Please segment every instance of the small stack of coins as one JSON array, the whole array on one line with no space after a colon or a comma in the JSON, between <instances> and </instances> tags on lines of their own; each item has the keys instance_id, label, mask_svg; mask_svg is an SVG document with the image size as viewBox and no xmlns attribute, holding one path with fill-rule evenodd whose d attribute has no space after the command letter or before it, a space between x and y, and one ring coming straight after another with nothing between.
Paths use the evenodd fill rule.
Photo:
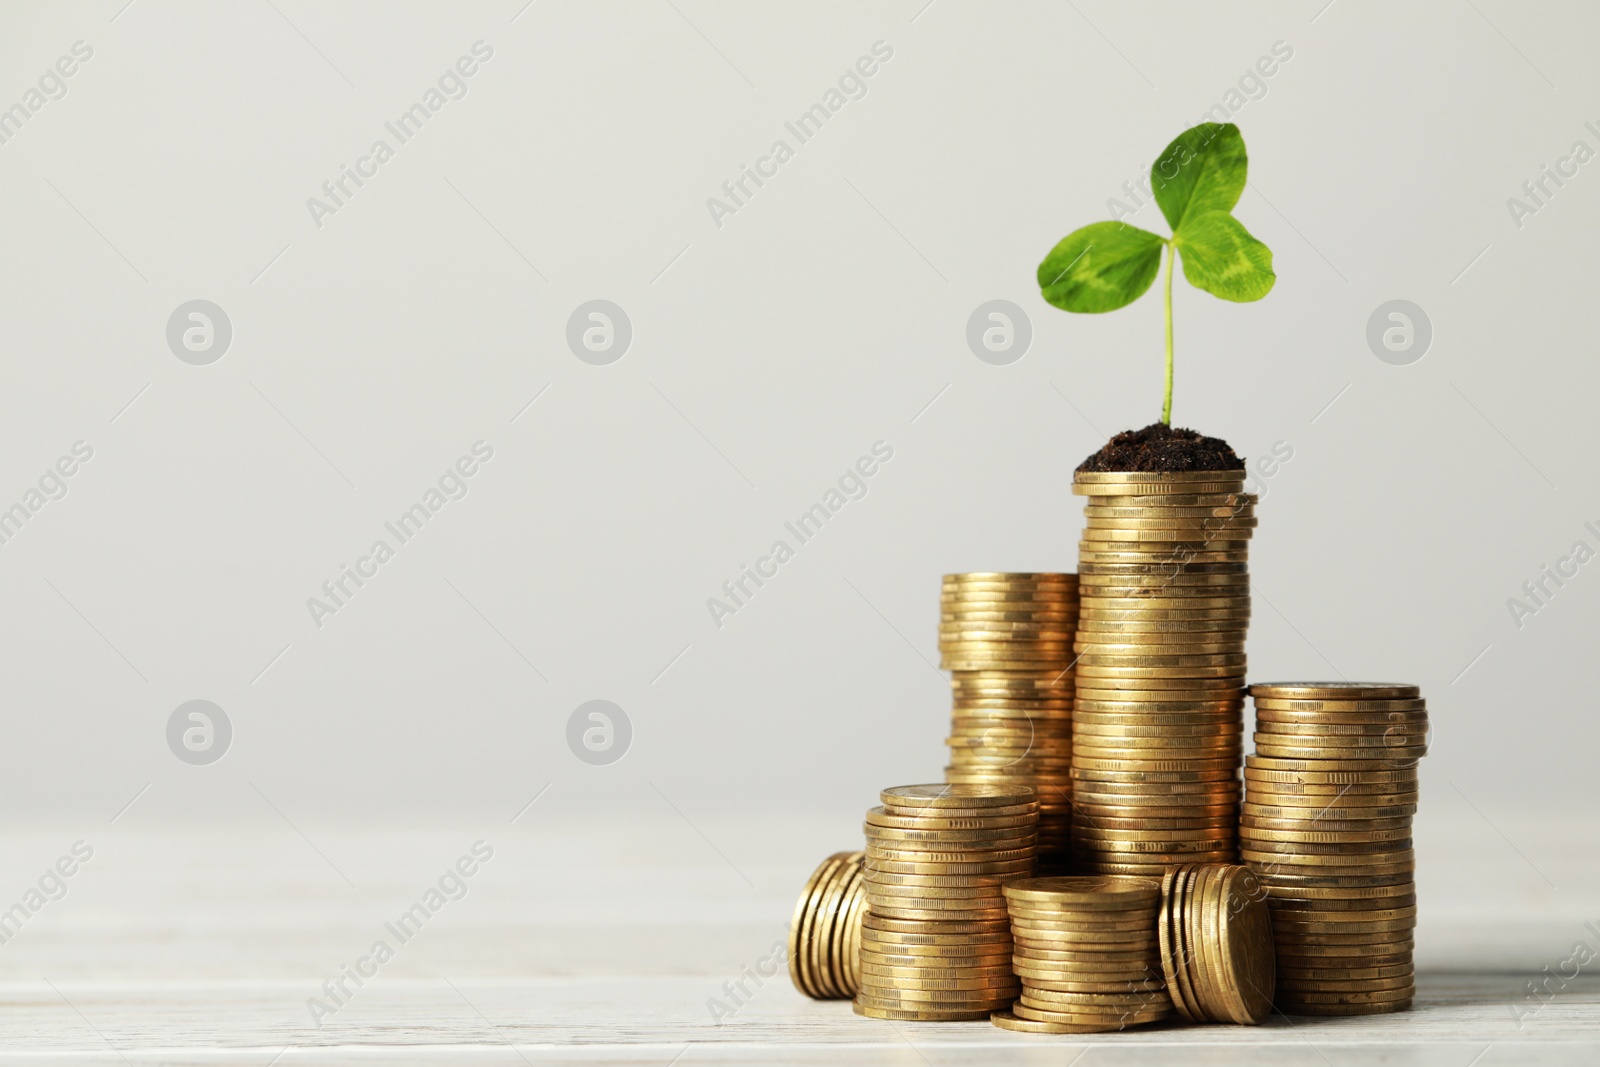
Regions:
<instances>
[{"instance_id":1,"label":"small stack of coins","mask_svg":"<svg viewBox=\"0 0 1600 1067\"><path fill-rule=\"evenodd\" d=\"M818 999L840 999L853 997L859 989L859 967L865 899L865 883L863 879L863 852L840 852L829 856L809 878L795 906L788 938L788 966L793 983L803 994Z\"/></svg>"},{"instance_id":2,"label":"small stack of coins","mask_svg":"<svg viewBox=\"0 0 1600 1067\"><path fill-rule=\"evenodd\" d=\"M1038 805L1029 786L938 784L889 788L880 793L883 806L867 813L865 874L868 913L863 917L860 987L853 1006L857 1014L882 1019L938 1021L980 1019L1009 1004L1020 989L1009 958L1011 942L1003 885L1033 873L1037 852Z\"/></svg>"},{"instance_id":3,"label":"small stack of coins","mask_svg":"<svg viewBox=\"0 0 1600 1067\"><path fill-rule=\"evenodd\" d=\"M942 583L939 637L943 668L951 671L954 696L947 782L974 784L1020 784L1034 787L1040 804L1039 839L1041 862L1049 866L1064 864L1069 846L1072 701L1072 645L1078 617L1078 580L1074 574L985 572L945 575Z\"/></svg>"},{"instance_id":4,"label":"small stack of coins","mask_svg":"<svg viewBox=\"0 0 1600 1067\"><path fill-rule=\"evenodd\" d=\"M1427 712L1417 686L1381 683L1286 683L1252 685L1257 721L1256 754L1246 760L1247 793L1240 830L1243 855L1268 889L1278 960L1277 1007L1287 1013L1311 1015L1375 1014L1409 1009L1413 995L1413 932L1416 920L1412 820L1418 801L1417 759L1426 752Z\"/></svg>"},{"instance_id":5,"label":"small stack of coins","mask_svg":"<svg viewBox=\"0 0 1600 1067\"><path fill-rule=\"evenodd\" d=\"M1229 1022L1239 1024L1261 1024L1271 1012L1275 977L1273 929L1264 889L1247 866L1220 864L1185 864L1168 869L1161 884L1163 898L1158 923L1162 966L1168 991L1180 1016L1192 1022Z\"/></svg>"},{"instance_id":6,"label":"small stack of coins","mask_svg":"<svg viewBox=\"0 0 1600 1067\"><path fill-rule=\"evenodd\" d=\"M1088 497L1080 558L1081 607L1076 642L1072 835L1075 871L1160 877L1171 863L1236 861L1246 628L1251 614L1247 549L1255 523L1255 496L1243 493L1244 470L1189 472L1077 472L1073 492Z\"/></svg>"},{"instance_id":7,"label":"small stack of coins","mask_svg":"<svg viewBox=\"0 0 1600 1067\"><path fill-rule=\"evenodd\" d=\"M1004 1029L1046 1033L1083 1033L1111 1031L1164 1018L1173 1010L1161 969L1156 920L1161 901L1161 885L1153 879L1115 876L1039 877L1015 882L1004 887L1015 945L1013 965L1022 982L1021 996L1010 1009L992 1013L991 1022Z\"/></svg>"}]
</instances>

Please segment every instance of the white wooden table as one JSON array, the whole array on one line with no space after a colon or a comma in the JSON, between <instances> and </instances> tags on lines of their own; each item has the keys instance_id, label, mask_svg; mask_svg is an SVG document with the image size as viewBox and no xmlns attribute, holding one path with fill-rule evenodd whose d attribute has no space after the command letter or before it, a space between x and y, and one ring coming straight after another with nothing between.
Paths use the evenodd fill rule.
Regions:
<instances>
[{"instance_id":1,"label":"white wooden table","mask_svg":"<svg viewBox=\"0 0 1600 1067\"><path fill-rule=\"evenodd\" d=\"M795 892L817 859L851 842L836 820L774 826L733 819L687 827L681 822L443 826L400 831L346 826L148 827L121 824L95 831L93 856L0 950L0 1064L701 1064L1053 1064L1086 1063L1479 1065L1600 1063L1600 959L1535 1014L1523 991L1528 978L1583 939L1600 949L1600 898L1594 860L1561 845L1561 828L1516 827L1520 848L1539 858L1543 875L1491 850L1495 839L1468 822L1431 825L1422 841L1417 1008L1401 1015L1321 1020L1275 1018L1260 1028L1166 1026L1091 1040L1008 1034L984 1024L894 1024L855 1017L845 1002L813 1003L795 992L782 971L730 1018L714 1025L706 1002L783 937ZM479 838L491 842L495 855L403 945L385 929ZM0 867L0 905L19 896L82 830L11 833ZM318 1026L306 1003L386 935L396 954Z\"/></svg>"}]
</instances>

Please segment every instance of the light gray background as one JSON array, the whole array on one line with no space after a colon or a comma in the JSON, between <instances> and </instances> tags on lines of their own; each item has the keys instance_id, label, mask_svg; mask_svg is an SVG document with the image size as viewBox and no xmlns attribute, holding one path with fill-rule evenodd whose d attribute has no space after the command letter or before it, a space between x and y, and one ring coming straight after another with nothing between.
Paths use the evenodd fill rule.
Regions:
<instances>
[{"instance_id":1,"label":"light gray background","mask_svg":"<svg viewBox=\"0 0 1600 1067\"><path fill-rule=\"evenodd\" d=\"M1594 228L1600 213L1600 162L1591 163L1519 231L1505 202L1600 119L1592 51L1600 16L1581 3L999 4L744 5L714 2L391 4L109 2L6 7L0 34L0 107L81 39L95 55L0 151L0 503L10 504L80 438L95 456L0 552L0 633L8 707L0 795L6 825L116 828L261 820L279 827L449 820L502 826L535 795L549 826L674 827L673 847L703 851L721 817L823 820L843 848L879 786L940 778L949 697L934 648L938 575L972 569L1073 570L1082 502L1069 494L1070 469L1114 431L1154 420L1161 390L1159 294L1105 317L1068 316L1041 302L1032 272L1060 236L1108 215L1107 200L1281 40L1294 52L1238 115L1252 161L1238 217L1274 250L1278 285L1261 304L1227 305L1178 282L1176 418L1257 457L1281 440L1295 450L1261 504L1250 664L1256 679L1339 676L1421 683L1437 730L1424 772L1428 819L1458 819L1457 860L1538 886L1564 854L1521 833L1547 816L1594 817L1597 563L1519 630L1505 602L1600 518L1592 451ZM715 628L705 603L879 439L895 458L745 609ZM495 457L337 616L314 628L305 602L481 438ZM339 213L315 227L305 203L480 39L494 57ZM881 39L894 57L738 214L714 226L705 203ZM632 718L632 751L610 767L580 763L565 745L567 716L589 699L615 700ZM602 368L575 359L563 339L572 309L599 297L626 308L635 334L625 358ZM232 718L232 750L212 766L188 766L166 748L167 716L189 699L214 700ZM200 297L227 310L235 336L224 359L200 368L174 358L163 333L174 307ZM1035 339L1021 362L991 367L966 349L968 314L996 297L1028 309ZM1371 311L1399 297L1425 308L1436 336L1420 363L1386 366L1363 340ZM1131 221L1166 233L1153 205Z\"/></svg>"}]
</instances>

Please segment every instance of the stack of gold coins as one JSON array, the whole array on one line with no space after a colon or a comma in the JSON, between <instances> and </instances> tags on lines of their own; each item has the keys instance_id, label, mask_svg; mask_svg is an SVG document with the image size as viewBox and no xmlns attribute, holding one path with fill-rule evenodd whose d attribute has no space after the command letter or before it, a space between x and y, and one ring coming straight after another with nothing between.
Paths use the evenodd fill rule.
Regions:
<instances>
[{"instance_id":1,"label":"stack of gold coins","mask_svg":"<svg viewBox=\"0 0 1600 1067\"><path fill-rule=\"evenodd\" d=\"M1270 1015L1275 979L1273 928L1264 889L1247 866L1220 864L1183 864L1168 869L1161 884L1163 898L1158 924L1162 966L1169 994L1179 1014L1188 1021L1260 1024Z\"/></svg>"},{"instance_id":2,"label":"stack of gold coins","mask_svg":"<svg viewBox=\"0 0 1600 1067\"><path fill-rule=\"evenodd\" d=\"M814 872L799 896L792 918L787 947L789 972L797 989L815 999L840 999L853 997L859 989L862 920L866 910L863 851L831 854Z\"/></svg>"},{"instance_id":3,"label":"stack of gold coins","mask_svg":"<svg viewBox=\"0 0 1600 1067\"><path fill-rule=\"evenodd\" d=\"M1031 787L1012 785L935 784L889 788L880 793L883 806L869 811L865 826L867 841L865 872L867 912L863 919L859 988L853 1008L857 1014L883 1019L945 1021L982 1018L1010 1003L1020 989L1010 961L1011 942L1003 886L1033 873L1037 850L1038 806Z\"/></svg>"},{"instance_id":4,"label":"stack of gold coins","mask_svg":"<svg viewBox=\"0 0 1600 1067\"><path fill-rule=\"evenodd\" d=\"M1035 788L1040 806L1039 843L1041 862L1051 867L1065 862L1069 846L1072 701L1072 646L1078 616L1078 581L1074 574L988 572L945 575L943 579L939 636L943 667L951 671L954 696L947 782L974 784L1022 784Z\"/></svg>"},{"instance_id":5,"label":"stack of gold coins","mask_svg":"<svg viewBox=\"0 0 1600 1067\"><path fill-rule=\"evenodd\" d=\"M1167 1017L1173 1008L1161 970L1156 920L1161 901L1161 885L1153 879L1121 876L1038 877L1011 883L1004 888L1015 944L1013 965L1022 983L1021 997L1009 1009L992 1013L991 1022L1005 1029L1047 1033L1084 1033L1117 1030Z\"/></svg>"},{"instance_id":6,"label":"stack of gold coins","mask_svg":"<svg viewBox=\"0 0 1600 1067\"><path fill-rule=\"evenodd\" d=\"M1255 523L1255 496L1243 493L1244 470L1187 472L1077 472L1073 492L1087 497L1087 525L1080 543L1080 614L1076 642L1073 766L1073 861L1077 872L1161 876L1171 863L1236 861L1246 631L1251 608L1246 552Z\"/></svg>"},{"instance_id":7,"label":"stack of gold coins","mask_svg":"<svg viewBox=\"0 0 1600 1067\"><path fill-rule=\"evenodd\" d=\"M1426 752L1427 712L1417 687L1398 683L1267 683L1250 687L1256 710L1256 754L1246 759L1247 794L1240 827L1242 853L1268 890L1278 957L1277 1007L1287 1013L1313 1015L1371 1014L1409 1009L1413 995L1413 933L1416 921L1412 819L1418 803L1417 759Z\"/></svg>"}]
</instances>

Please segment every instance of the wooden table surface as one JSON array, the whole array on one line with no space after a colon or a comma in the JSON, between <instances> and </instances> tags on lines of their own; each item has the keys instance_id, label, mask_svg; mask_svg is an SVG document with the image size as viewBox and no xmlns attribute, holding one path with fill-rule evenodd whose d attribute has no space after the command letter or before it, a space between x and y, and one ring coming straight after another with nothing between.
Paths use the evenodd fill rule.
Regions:
<instances>
[{"instance_id":1,"label":"wooden table surface","mask_svg":"<svg viewBox=\"0 0 1600 1067\"><path fill-rule=\"evenodd\" d=\"M347 1064L956 1064L1146 1064L1436 1064L1447 1067L1600 1062L1600 957L1546 1002L1528 997L1526 986L1546 965L1556 970L1580 940L1600 951L1600 884L1595 860L1562 845L1562 828L1512 827L1527 863L1470 821L1433 823L1419 842L1418 996L1411 1013L1351 1019L1274 1018L1262 1027L1164 1026L1090 1039L1009 1034L984 1024L901 1024L856 1018L846 1002L813 1002L796 993L781 970L719 1023L708 1004L783 937L797 889L822 855L850 844L849 825L832 819L774 824L736 818L621 822L602 818L584 826L527 822L398 829L334 824L70 828L10 833L0 867L0 909L23 895L79 839L94 853L0 945L0 1063ZM403 941L389 928L479 841L494 853L437 898L438 908ZM358 987L346 976L381 938L394 952ZM343 978L347 994L334 1001L323 986Z\"/></svg>"}]
</instances>

